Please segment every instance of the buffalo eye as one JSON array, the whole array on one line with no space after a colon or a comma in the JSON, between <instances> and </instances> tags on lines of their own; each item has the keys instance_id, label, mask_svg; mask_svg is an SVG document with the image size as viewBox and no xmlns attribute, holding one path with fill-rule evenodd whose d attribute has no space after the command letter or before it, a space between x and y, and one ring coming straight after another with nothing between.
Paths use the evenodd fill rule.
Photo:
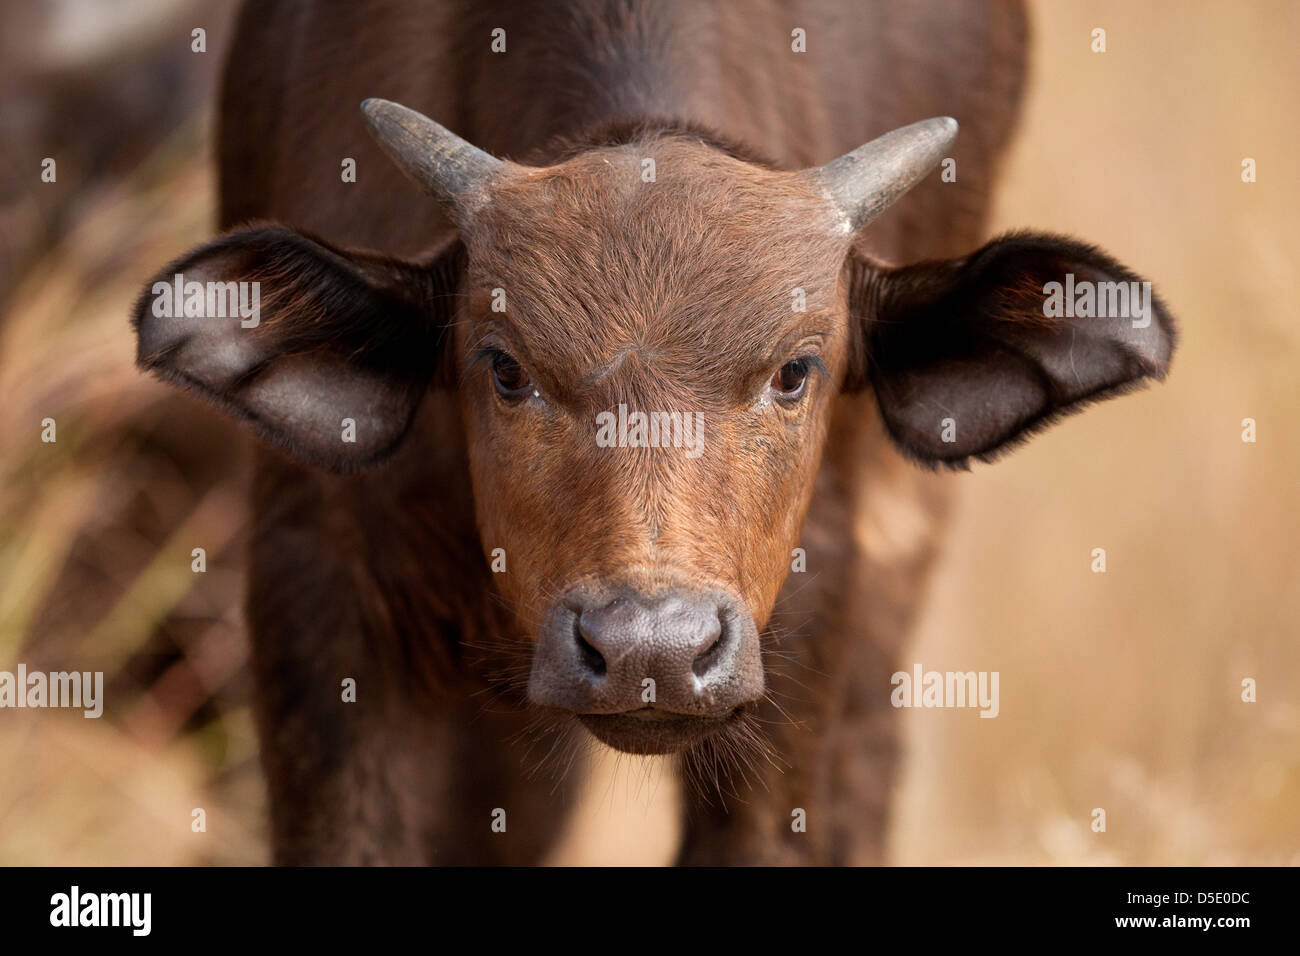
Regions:
<instances>
[{"instance_id":1,"label":"buffalo eye","mask_svg":"<svg viewBox=\"0 0 1300 956\"><path fill-rule=\"evenodd\" d=\"M492 370L495 388L502 397L510 399L520 398L532 389L531 379L520 363L507 353L498 350L492 358Z\"/></svg>"},{"instance_id":2,"label":"buffalo eye","mask_svg":"<svg viewBox=\"0 0 1300 956\"><path fill-rule=\"evenodd\" d=\"M792 402L797 400L803 396L807 388L807 381L812 361L806 358L799 358L786 363L774 375L769 384L780 400Z\"/></svg>"}]
</instances>

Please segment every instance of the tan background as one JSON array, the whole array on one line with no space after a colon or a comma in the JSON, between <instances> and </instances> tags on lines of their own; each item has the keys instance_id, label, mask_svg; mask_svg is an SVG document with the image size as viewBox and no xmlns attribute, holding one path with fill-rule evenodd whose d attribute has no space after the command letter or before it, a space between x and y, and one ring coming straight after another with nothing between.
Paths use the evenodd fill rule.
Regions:
<instances>
[{"instance_id":1,"label":"tan background","mask_svg":"<svg viewBox=\"0 0 1300 956\"><path fill-rule=\"evenodd\" d=\"M1299 74L1300 5L1288 2L1140 2L1033 3L1035 70L1024 123L1004 182L995 226L1046 228L1090 239L1151 278L1181 321L1182 345L1167 384L1072 418L1000 463L957 477L961 504L933 590L933 602L906 658L934 668L1000 670L1001 716L983 721L970 711L908 711L908 756L891 845L896 863L1300 863L1300 510L1296 506L1300 394ZM265 859L262 798L249 710L240 619L244 459L234 432L213 415L134 373L126 312L142 278L210 232L212 197L202 116L171 129L120 174L71 185L33 201L34 177L8 185L0 211L9 236L0 274L0 666L104 668L110 675L110 710L100 722L55 712L0 712L0 864L254 862ZM660 763L608 756L589 788L589 806L554 858L560 862L661 862L671 858L673 781ZM161 5L152 48L188 42L189 25L210 19L210 59L221 49L221 16L189 14L181 2ZM35 96L6 74L4 136L43 127L15 122ZM38 168L42 137L30 134L7 171ZM199 580L188 569L194 541L207 544L210 570ZM121 71L74 49L68 69ZM59 443L39 444L40 419L57 418ZM1258 704L1240 702L1242 678L1258 679ZM1091 28L1106 28L1108 53L1089 52ZM1108 573L1090 573L1091 548L1107 549ZM190 833L192 808L208 810L208 833ZM1241 159L1257 159L1259 182L1240 182ZM1108 811L1106 834L1088 829L1093 807ZM1240 441L1242 418L1258 421L1258 443ZM54 53L40 68L55 76L64 65ZM205 62L193 95L206 96Z\"/></svg>"}]
</instances>

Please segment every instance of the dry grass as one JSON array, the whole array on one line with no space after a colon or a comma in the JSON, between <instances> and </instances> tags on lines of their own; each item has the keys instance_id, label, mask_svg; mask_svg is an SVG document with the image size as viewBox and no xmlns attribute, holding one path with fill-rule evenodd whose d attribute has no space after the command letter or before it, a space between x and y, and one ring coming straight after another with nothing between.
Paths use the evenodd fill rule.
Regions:
<instances>
[{"instance_id":1,"label":"dry grass","mask_svg":"<svg viewBox=\"0 0 1300 956\"><path fill-rule=\"evenodd\" d=\"M899 862L1300 863L1300 587L1299 432L1300 303L1300 183L1293 174L1300 96L1294 54L1300 8L1284 3L1109 3L1036 5L1038 75L997 218L1006 227L1030 224L1089 237L1151 277L1181 320L1182 345L1165 385L1098 408L1046 434L1012 458L963 479L963 502L928 617L914 643L914 659L941 669L1000 669L1003 713L994 721L950 711L909 711L912 754L892 847ZM1109 52L1092 54L1087 41L1094 26L1107 28ZM1239 163L1246 155L1258 160L1259 183L1242 184ZM1108 833L1093 834L1088 825L1094 806L1108 810ZM1108 573L1090 573L1090 551L1107 548ZM1259 702L1240 701L1243 677L1258 679ZM1258 444L1239 440L1245 416L1258 421Z\"/></svg>"},{"instance_id":2,"label":"dry grass","mask_svg":"<svg viewBox=\"0 0 1300 956\"><path fill-rule=\"evenodd\" d=\"M1110 1L1086 5L1035 3L1037 77L998 215L1000 225L1049 228L1090 238L1153 277L1182 321L1183 345L1167 384L1074 418L1000 464L957 478L964 501L910 658L933 668L1001 671L1001 717L982 721L969 711L908 711L909 756L891 850L898 863L1300 863L1300 509L1296 509L1300 242L1295 226L1298 89L1294 52L1300 9L1284 0L1238 4ZM77 228L22 278L0 333L0 667L104 669L110 677L110 708L100 722L63 712L0 715L0 864L254 862L264 859L262 800L242 662L247 648L239 618L246 456L240 435L214 415L135 373L126 314L140 282L161 263L210 234L212 198L202 139L191 128L120 185L98 195ZM589 787L590 807L554 856L557 862L663 862L671 856L673 788L659 763L608 759ZM1110 52L1096 56L1087 49L1091 27L1107 28ZM1241 157L1258 159L1260 182L1239 182ZM1108 574L1089 573L1089 552L1107 548ZM1259 703L1240 702L1240 680L1258 678ZM1241 418L1259 421L1258 444L1239 441ZM190 549L208 549L208 573L190 572ZM44 417L58 420L57 444L38 441ZM1107 809L1108 832L1089 831L1091 808ZM190 833L192 808L208 811L208 833Z\"/></svg>"},{"instance_id":3,"label":"dry grass","mask_svg":"<svg viewBox=\"0 0 1300 956\"><path fill-rule=\"evenodd\" d=\"M260 782L255 771L256 746L240 673L246 650L238 611L243 597L237 555L245 508L240 490L241 442L227 425L137 374L125 315L149 270L209 234L212 190L195 124L122 184L91 195L89 213L58 247L24 277L0 333L0 447L0 669L12 670L20 659L33 669L103 670L110 704L102 720L87 720L77 712L6 712L0 742L0 863L172 863L258 860L262 855ZM202 546L209 552L209 570L201 577L190 570L190 549ZM205 808L210 836L190 833L191 810ZM57 442L40 442L41 421L55 419Z\"/></svg>"}]
</instances>

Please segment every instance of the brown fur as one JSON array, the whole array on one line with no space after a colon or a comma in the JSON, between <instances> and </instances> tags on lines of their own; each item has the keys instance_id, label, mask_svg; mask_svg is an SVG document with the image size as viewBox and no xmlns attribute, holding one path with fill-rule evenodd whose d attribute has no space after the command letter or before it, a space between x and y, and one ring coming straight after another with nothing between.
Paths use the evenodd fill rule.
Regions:
<instances>
[{"instance_id":1,"label":"brown fur","mask_svg":"<svg viewBox=\"0 0 1300 956\"><path fill-rule=\"evenodd\" d=\"M805 514L848 339L843 291L837 281L848 240L835 237L827 202L788 173L763 171L682 136L660 137L594 150L539 173L519 173L495 188L483 217L464 235L469 259L468 319L457 335L462 367L483 343L502 343L527 365L557 411L498 413L484 366L459 383L484 546L504 546L516 570L500 577L500 588L528 635L559 588L590 578L653 592L682 582L728 586L742 593L760 628L773 607ZM699 413L705 426L705 453L697 459L653 449L612 452L593 443L595 415L621 403L632 409ZM817 353L831 372L806 403L775 416L767 408L733 411L792 356ZM492 288L504 288L513 304L504 315L487 311ZM644 156L656 160L657 182L642 183L639 164ZM807 312L791 311L791 290L806 289ZM786 502L786 508L759 510L753 502ZM702 336L726 346L702 350Z\"/></svg>"},{"instance_id":2,"label":"brown fur","mask_svg":"<svg viewBox=\"0 0 1300 956\"><path fill-rule=\"evenodd\" d=\"M365 96L384 96L430 114L491 153L538 162L571 153L556 137L584 138L613 121L666 115L700 124L794 169L824 162L899 124L948 112L960 117L961 186L947 193L916 191L873 231L873 248L899 259L959 254L975 242L991 184L991 163L1009 130L1024 33L1017 12L940 3L904 13L888 2L862 9L686 4L659 7L658 41L710 67L673 69L627 57L622 69L607 34L620 31L612 3L591 29L574 28L597 3L549 17L526 5L424 14L402 4L335 5L326 17L306 20L287 2L247 15L227 79L222 135L224 223L265 215L317 229L336 241L413 254L428 244L446 220L393 170L363 132L355 107ZM265 458L257 493L260 514L251 603L263 695L262 722L279 861L371 859L487 859L495 851L525 862L529 853L487 833L487 812L505 797L477 804L457 782L457 764L433 728L456 726L457 707L495 712L464 683L415 737L396 713L378 728L355 727L340 713L329 769L312 772L301 763L322 748L309 729L337 696L326 676L352 672L367 645L362 626L426 637L411 650L451 642L490 673L523 680L523 666L497 653L500 601L473 597L495 589L477 555L504 545L516 572L503 577L526 610L540 600L515 579L534 550L557 566L555 516L571 516L572 546L593 571L637 554L632 530L648 520L636 497L596 498L614 477L572 467L555 490L520 499L542 529L514 546L501 533L504 474L470 497L459 413L437 402L381 482L318 478L278 459ZM761 482L805 482L792 513L769 516L780 532L764 540L758 527L741 542L717 538L718 501L697 534L684 524L689 496L661 531L702 570L725 572L710 545L767 572L744 581L752 608L769 620L771 706L763 717L777 764L751 768L746 784L703 752L689 768L703 785L689 801L684 861L878 861L895 751L894 714L866 689L886 686L894 655L917 600L938 522L928 522L908 559L877 567L845 532L877 494L920 496L926 510L940 505L926 478L892 463L868 396L830 399L834 383L817 382L823 420L810 430L836 434L814 482L806 479L825 440L814 433L794 469L765 471ZM392 856L341 796L360 788L401 816L399 793L423 792L402 828L425 837ZM530 721L505 715L478 721L489 752L501 755L501 786L556 744L507 741ZM817 502L801 535L810 567L771 615L774 565L785 567L808 501ZM331 152L358 157L360 182L340 190L334 163L286 166L287 157ZM322 679L312 707L271 675L300 673L306 654ZM345 502L355 544L327 546L326 498ZM531 786L555 833L566 797L543 772ZM797 805L824 822L801 841L789 833L790 810ZM788 51L789 31L797 23L811 31L814 53L801 59ZM394 754L422 754L416 769L361 755L377 745ZM345 573L366 585L370 609L330 583ZM505 57L489 58L486 35L496 24L506 28L510 45ZM301 620L330 620L329 636L306 643ZM616 329L583 367L606 361L620 340ZM286 607L280 596L307 583L314 599ZM653 319L670 326L682 316L625 316L630 329ZM346 43L353 68L341 72L332 53ZM793 274L773 286L786 309ZM412 568L419 568L420 590L393 606L410 589ZM508 462L527 460L519 447L504 450ZM595 237L583 238L588 255L599 255ZM823 300L837 294L824 274ZM659 164L671 184L674 164ZM320 844L327 830L340 845Z\"/></svg>"}]
</instances>

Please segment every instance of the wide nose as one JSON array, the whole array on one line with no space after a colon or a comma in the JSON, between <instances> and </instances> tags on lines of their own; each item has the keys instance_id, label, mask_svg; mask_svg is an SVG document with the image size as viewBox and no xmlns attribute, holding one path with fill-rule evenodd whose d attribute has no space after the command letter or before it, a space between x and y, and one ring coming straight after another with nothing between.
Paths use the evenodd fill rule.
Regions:
<instances>
[{"instance_id":1,"label":"wide nose","mask_svg":"<svg viewBox=\"0 0 1300 956\"><path fill-rule=\"evenodd\" d=\"M699 716L722 716L762 695L764 685L758 639L753 620L739 600L725 591L703 591L677 588L648 596L628 589L613 593L572 592L557 602L540 633L529 684L529 697L538 704L584 714L611 714L648 708Z\"/></svg>"}]
</instances>

